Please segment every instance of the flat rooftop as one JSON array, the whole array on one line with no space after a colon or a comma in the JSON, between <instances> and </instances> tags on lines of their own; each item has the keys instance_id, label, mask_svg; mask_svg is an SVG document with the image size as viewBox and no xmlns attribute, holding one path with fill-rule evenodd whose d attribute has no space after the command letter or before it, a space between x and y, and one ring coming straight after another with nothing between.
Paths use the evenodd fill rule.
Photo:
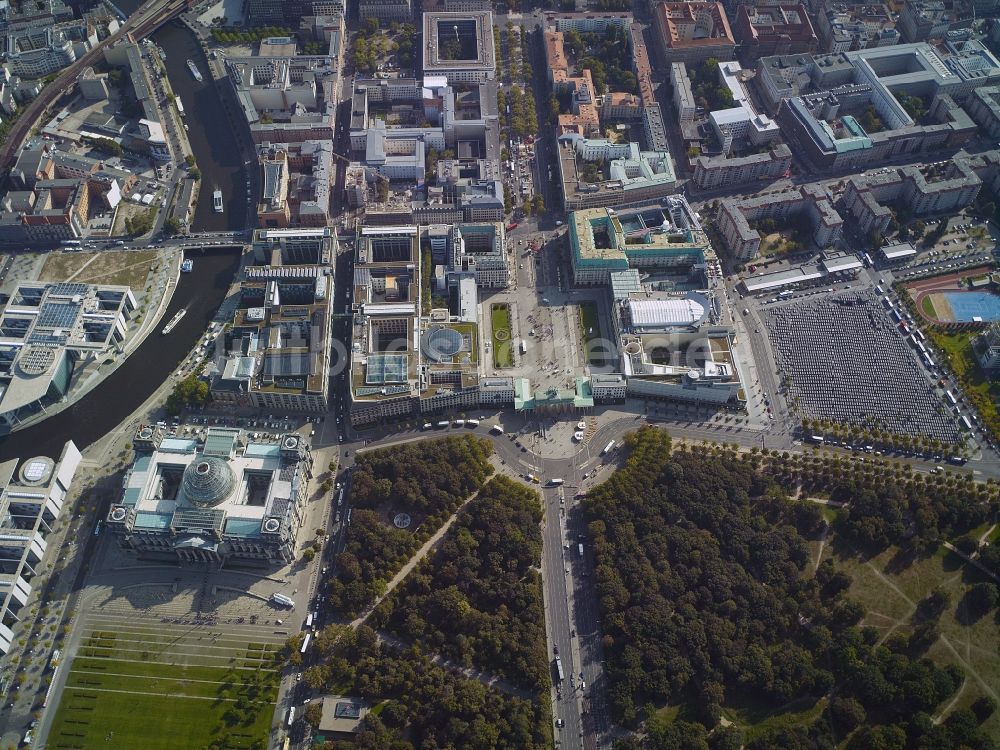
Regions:
<instances>
[{"instance_id":1,"label":"flat rooftop","mask_svg":"<svg viewBox=\"0 0 1000 750\"><path fill-rule=\"evenodd\" d=\"M491 11L471 11L467 12L427 12L423 14L424 70L427 74L443 73L449 71L478 71L491 77L496 68L493 29L493 16Z\"/></svg>"}]
</instances>

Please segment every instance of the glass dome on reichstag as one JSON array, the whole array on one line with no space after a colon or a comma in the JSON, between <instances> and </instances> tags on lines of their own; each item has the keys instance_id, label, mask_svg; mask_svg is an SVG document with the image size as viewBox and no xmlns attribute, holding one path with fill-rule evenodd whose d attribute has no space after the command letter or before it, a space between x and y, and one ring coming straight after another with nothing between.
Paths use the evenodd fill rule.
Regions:
<instances>
[{"instance_id":1,"label":"glass dome on reichstag","mask_svg":"<svg viewBox=\"0 0 1000 750\"><path fill-rule=\"evenodd\" d=\"M235 484L235 477L232 470L226 461L218 457L208 456L202 456L196 461L188 465L184 471L182 481L183 495L192 503L200 507L213 507L226 499L233 491Z\"/></svg>"}]
</instances>

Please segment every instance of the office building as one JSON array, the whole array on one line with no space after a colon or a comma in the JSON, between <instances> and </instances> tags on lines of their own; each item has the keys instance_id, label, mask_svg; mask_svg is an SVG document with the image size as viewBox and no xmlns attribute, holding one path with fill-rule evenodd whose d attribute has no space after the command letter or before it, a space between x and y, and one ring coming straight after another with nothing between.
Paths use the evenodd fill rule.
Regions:
<instances>
[{"instance_id":1,"label":"office building","mask_svg":"<svg viewBox=\"0 0 1000 750\"><path fill-rule=\"evenodd\" d=\"M67 507L67 496L82 459L80 452L72 441L67 441L57 461L41 455L22 461L15 459L0 463L0 570L0 655L8 653L15 640L13 629L19 621L34 621L35 613L23 611L37 585L35 578L40 574L47 549L47 538L52 532L59 517L71 514L72 508ZM57 549L49 556L52 563Z\"/></svg>"},{"instance_id":2,"label":"office building","mask_svg":"<svg viewBox=\"0 0 1000 750\"><path fill-rule=\"evenodd\" d=\"M741 45L741 59L755 60L762 56L804 53L810 54L816 51L817 41L806 7L801 4L795 6L779 5L758 5L742 4L737 9L733 30L735 38Z\"/></svg>"},{"instance_id":3,"label":"office building","mask_svg":"<svg viewBox=\"0 0 1000 750\"><path fill-rule=\"evenodd\" d=\"M490 11L469 12L428 12L423 14L423 66L424 76L444 76L450 84L462 82L475 83L496 79L496 67L493 30L493 17Z\"/></svg>"},{"instance_id":4,"label":"office building","mask_svg":"<svg viewBox=\"0 0 1000 750\"><path fill-rule=\"evenodd\" d=\"M375 18L384 23L395 21L404 22L412 20L413 16L413 7L412 0L359 0L358 9L358 15L359 19Z\"/></svg>"},{"instance_id":5,"label":"office building","mask_svg":"<svg viewBox=\"0 0 1000 750\"><path fill-rule=\"evenodd\" d=\"M330 325L333 267L337 244L335 232L330 227L289 229L260 229L255 231L252 246L253 265L246 268L240 288L240 303L224 334L225 354L218 365L218 372L209 385L213 400L271 411L321 413L327 411L332 342Z\"/></svg>"},{"instance_id":6,"label":"office building","mask_svg":"<svg viewBox=\"0 0 1000 750\"><path fill-rule=\"evenodd\" d=\"M643 272L667 272L699 279L706 265L714 256L707 238L693 210L682 196L671 196L665 200L665 206L651 205L624 211L601 208L578 210L571 214L568 223L571 263L574 285L609 285L615 272L637 269Z\"/></svg>"},{"instance_id":7,"label":"office building","mask_svg":"<svg viewBox=\"0 0 1000 750\"><path fill-rule=\"evenodd\" d=\"M249 129L251 138L255 144L270 143L299 143L305 141L333 140L339 76L328 57L314 56L285 58L267 57L235 57L224 60L227 74L240 112Z\"/></svg>"},{"instance_id":8,"label":"office building","mask_svg":"<svg viewBox=\"0 0 1000 750\"><path fill-rule=\"evenodd\" d=\"M637 143L613 143L606 139L588 139L572 134L558 139L558 164L564 208L569 211L602 206L630 206L662 198L673 193L677 182L669 152L642 152ZM591 176L586 163L601 165L596 176Z\"/></svg>"},{"instance_id":9,"label":"office building","mask_svg":"<svg viewBox=\"0 0 1000 750\"><path fill-rule=\"evenodd\" d=\"M262 145L258 152L261 192L256 209L258 226L267 228L306 227L325 227L329 220L331 181L334 177L333 146L331 141L304 141L299 143Z\"/></svg>"},{"instance_id":10,"label":"office building","mask_svg":"<svg viewBox=\"0 0 1000 750\"><path fill-rule=\"evenodd\" d=\"M734 59L736 43L724 8L721 3L697 1L693 2L658 2L653 8L655 27L661 43L660 55L664 64L683 62L690 65L700 63L710 58L725 61Z\"/></svg>"},{"instance_id":11,"label":"office building","mask_svg":"<svg viewBox=\"0 0 1000 750\"><path fill-rule=\"evenodd\" d=\"M79 384L81 372L88 372L114 352L121 352L136 303L129 287L75 283L21 282L16 285L0 316L0 426L8 430L63 400L74 386Z\"/></svg>"}]
</instances>

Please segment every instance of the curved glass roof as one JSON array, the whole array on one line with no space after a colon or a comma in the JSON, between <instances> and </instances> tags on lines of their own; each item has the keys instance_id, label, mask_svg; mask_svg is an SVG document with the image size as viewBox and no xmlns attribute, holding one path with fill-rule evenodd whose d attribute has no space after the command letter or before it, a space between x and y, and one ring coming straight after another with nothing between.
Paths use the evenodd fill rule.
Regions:
<instances>
[{"instance_id":1,"label":"curved glass roof","mask_svg":"<svg viewBox=\"0 0 1000 750\"><path fill-rule=\"evenodd\" d=\"M184 496L193 504L202 507L212 507L226 499L233 491L235 484L235 477L232 470L226 461L220 458L212 456L203 456L200 460L193 462L186 467L182 479L182 487Z\"/></svg>"}]
</instances>

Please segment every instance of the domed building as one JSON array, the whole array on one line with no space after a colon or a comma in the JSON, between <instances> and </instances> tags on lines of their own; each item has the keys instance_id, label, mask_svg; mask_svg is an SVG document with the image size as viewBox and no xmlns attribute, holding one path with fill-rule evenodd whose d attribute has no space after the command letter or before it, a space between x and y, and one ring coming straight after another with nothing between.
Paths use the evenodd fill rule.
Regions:
<instances>
[{"instance_id":1,"label":"domed building","mask_svg":"<svg viewBox=\"0 0 1000 750\"><path fill-rule=\"evenodd\" d=\"M165 436L158 427L141 426L132 440L137 456L124 484L124 492L119 502L111 507L106 523L124 548L135 552L139 558L191 562L231 563L269 567L279 566L293 559L296 537L302 522L312 464L311 455L302 437L293 433L280 437L277 442L257 442L238 429L211 428L203 440Z\"/></svg>"}]
</instances>

